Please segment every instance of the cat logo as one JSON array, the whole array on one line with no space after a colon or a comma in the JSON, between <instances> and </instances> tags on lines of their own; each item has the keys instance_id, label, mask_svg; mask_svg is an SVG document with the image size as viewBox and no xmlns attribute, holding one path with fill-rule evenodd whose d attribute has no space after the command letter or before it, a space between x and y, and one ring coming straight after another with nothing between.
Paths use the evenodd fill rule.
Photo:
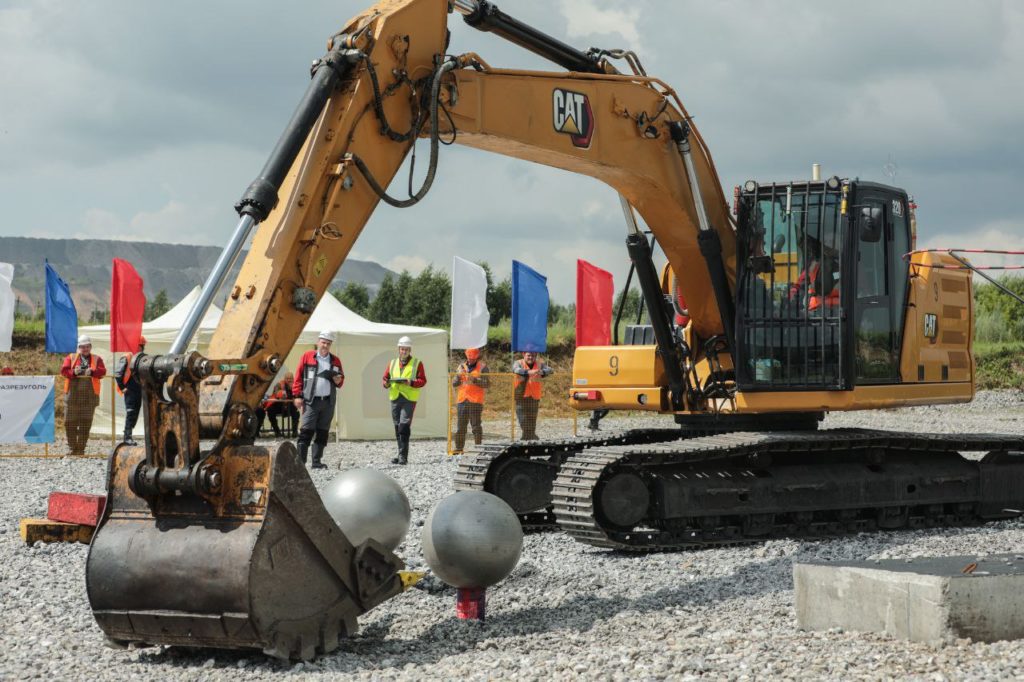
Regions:
<instances>
[{"instance_id":1,"label":"cat logo","mask_svg":"<svg viewBox=\"0 0 1024 682\"><path fill-rule=\"evenodd\" d=\"M588 98L585 94L559 89L553 89L553 121L554 129L558 132L568 134L574 146L579 148L586 149L590 146L594 130L594 121L592 109Z\"/></svg>"}]
</instances>

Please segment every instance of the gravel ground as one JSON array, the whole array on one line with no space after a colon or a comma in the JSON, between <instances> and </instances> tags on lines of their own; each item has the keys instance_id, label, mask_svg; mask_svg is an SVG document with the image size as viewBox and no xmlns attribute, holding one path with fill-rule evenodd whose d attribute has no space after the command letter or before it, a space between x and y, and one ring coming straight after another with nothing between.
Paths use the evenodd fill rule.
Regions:
<instances>
[{"instance_id":1,"label":"gravel ground","mask_svg":"<svg viewBox=\"0 0 1024 682\"><path fill-rule=\"evenodd\" d=\"M801 632L796 628L791 573L793 561L817 559L908 558L933 555L1020 552L1024 546L1024 522L1000 522L980 528L874 534L827 541L774 541L754 546L630 557L589 548L554 533L527 536L520 564L509 578L489 591L487 624L458 622L454 617L454 592L430 580L363 616L362 631L334 653L310 663L282 663L254 653L154 648L123 651L107 649L88 608L83 577L87 548L83 545L22 545L17 528L20 517L43 515L50 490L102 492L103 460L0 460L4 491L0 502L0 678L119 679L131 676L166 679L248 679L332 677L481 679L642 678L829 678L1002 679L1020 677L1024 668L1024 643L981 644L963 640L937 645L909 643L875 635L841 632ZM408 468L390 466L391 442L330 444L326 458L329 470L312 472L319 488L341 469L355 465L378 467L401 482L413 506L413 527L398 552L414 568L422 568L418 532L432 505L449 493L456 460L444 456L444 441L414 442ZM986 392L969 405L830 415L825 426L888 428L938 432L1024 432L1024 398L1017 392Z\"/></svg>"}]
</instances>

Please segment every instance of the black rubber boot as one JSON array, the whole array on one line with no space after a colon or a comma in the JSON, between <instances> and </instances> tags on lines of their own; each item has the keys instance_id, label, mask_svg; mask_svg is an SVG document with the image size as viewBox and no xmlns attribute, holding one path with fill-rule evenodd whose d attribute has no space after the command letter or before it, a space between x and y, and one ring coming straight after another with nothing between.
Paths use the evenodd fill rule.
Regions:
<instances>
[{"instance_id":1,"label":"black rubber boot","mask_svg":"<svg viewBox=\"0 0 1024 682\"><path fill-rule=\"evenodd\" d=\"M307 454L309 445L308 443L298 442L298 454L301 461L305 466L307 459Z\"/></svg>"},{"instance_id":2,"label":"black rubber boot","mask_svg":"<svg viewBox=\"0 0 1024 682\"><path fill-rule=\"evenodd\" d=\"M325 464L322 463L322 456L324 447L315 442L312 445L312 463L311 467L314 469L323 469L327 468Z\"/></svg>"},{"instance_id":3,"label":"black rubber boot","mask_svg":"<svg viewBox=\"0 0 1024 682\"><path fill-rule=\"evenodd\" d=\"M398 438L398 442L399 452L398 456L392 459L392 464L406 465L408 460L408 453L409 443L408 436L399 435Z\"/></svg>"}]
</instances>

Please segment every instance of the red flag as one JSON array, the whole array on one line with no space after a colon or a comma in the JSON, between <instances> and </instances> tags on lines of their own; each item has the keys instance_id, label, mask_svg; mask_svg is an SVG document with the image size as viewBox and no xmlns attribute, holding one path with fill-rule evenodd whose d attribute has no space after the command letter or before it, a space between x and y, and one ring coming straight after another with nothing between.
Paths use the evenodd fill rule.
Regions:
<instances>
[{"instance_id":1,"label":"red flag","mask_svg":"<svg viewBox=\"0 0 1024 682\"><path fill-rule=\"evenodd\" d=\"M110 347L111 352L124 352L133 353L137 352L140 339L142 335L142 325L146 300L143 291L143 281L131 264L125 260L113 258L111 294Z\"/></svg>"},{"instance_id":2,"label":"red flag","mask_svg":"<svg viewBox=\"0 0 1024 682\"><path fill-rule=\"evenodd\" d=\"M585 261L580 259L577 268L576 342L577 346L611 345L611 324L614 289L612 274Z\"/></svg>"}]
</instances>

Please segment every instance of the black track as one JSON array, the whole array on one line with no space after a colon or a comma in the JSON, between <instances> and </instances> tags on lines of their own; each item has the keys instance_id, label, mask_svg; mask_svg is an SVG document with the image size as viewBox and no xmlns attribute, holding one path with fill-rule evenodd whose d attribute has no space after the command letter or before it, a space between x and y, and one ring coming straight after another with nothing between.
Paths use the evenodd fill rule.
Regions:
<instances>
[{"instance_id":1,"label":"black track","mask_svg":"<svg viewBox=\"0 0 1024 682\"><path fill-rule=\"evenodd\" d=\"M500 472L515 461L527 461L536 466L531 484L538 489L541 502L531 505L512 499L505 499L516 510L524 531L555 530L555 517L550 506L551 486L559 468L567 459L591 448L600 447L640 445L670 441L686 437L685 433L677 428L631 430L578 438L550 441L501 443L481 446L462 455L454 480L455 490L472 490L496 493Z\"/></svg>"},{"instance_id":2,"label":"black track","mask_svg":"<svg viewBox=\"0 0 1024 682\"><path fill-rule=\"evenodd\" d=\"M599 547L630 551L664 551L761 541L781 537L825 537L883 529L971 525L994 519L1018 517L1024 507L1024 437L986 434L917 434L859 430L722 434L648 446L594 447L569 457L560 468L553 490L553 509L560 527L579 541ZM622 525L608 519L635 513L639 520ZM960 452L988 452L980 461L964 458ZM624 503L618 490L630 491L635 509Z\"/></svg>"}]
</instances>

